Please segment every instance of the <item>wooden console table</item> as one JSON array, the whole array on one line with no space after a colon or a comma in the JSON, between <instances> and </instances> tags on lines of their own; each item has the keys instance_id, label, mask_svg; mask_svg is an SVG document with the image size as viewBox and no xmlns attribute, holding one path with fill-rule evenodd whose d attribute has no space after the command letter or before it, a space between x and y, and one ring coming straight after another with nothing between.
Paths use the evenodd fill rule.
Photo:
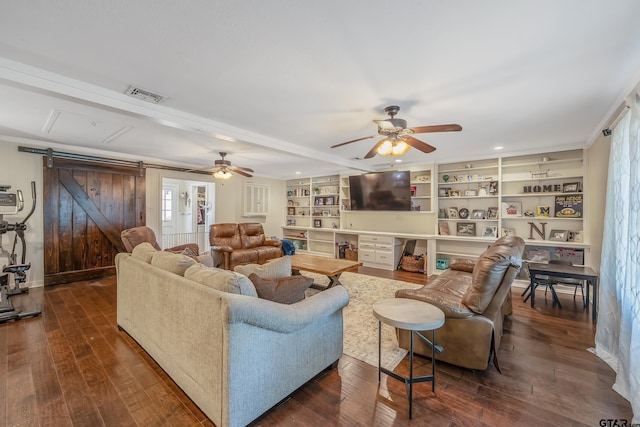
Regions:
<instances>
[{"instance_id":1,"label":"wooden console table","mask_svg":"<svg viewBox=\"0 0 640 427\"><path fill-rule=\"evenodd\" d=\"M592 318L595 321L597 317L597 304L598 292L599 276L591 267L566 265L560 264L532 263L528 263L528 267L530 275L531 287L533 290L533 280L536 275L543 275L582 280L587 281L586 292L586 300L588 306L590 299L589 285L593 286L593 295ZM535 292L531 292L531 307L535 306Z\"/></svg>"}]
</instances>

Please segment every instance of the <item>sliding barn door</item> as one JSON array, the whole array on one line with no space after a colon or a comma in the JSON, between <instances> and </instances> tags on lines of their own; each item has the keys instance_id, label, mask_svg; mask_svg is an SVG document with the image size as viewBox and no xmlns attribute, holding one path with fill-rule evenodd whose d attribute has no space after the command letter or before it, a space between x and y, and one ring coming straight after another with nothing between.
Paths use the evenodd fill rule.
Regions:
<instances>
[{"instance_id":1,"label":"sliding barn door","mask_svg":"<svg viewBox=\"0 0 640 427\"><path fill-rule=\"evenodd\" d=\"M117 253L125 251L120 239L120 232L124 229L145 224L145 181L143 169L53 158L53 164L48 166L45 156L43 176L44 236L44 284L50 285L94 278L115 274L114 258Z\"/></svg>"}]
</instances>

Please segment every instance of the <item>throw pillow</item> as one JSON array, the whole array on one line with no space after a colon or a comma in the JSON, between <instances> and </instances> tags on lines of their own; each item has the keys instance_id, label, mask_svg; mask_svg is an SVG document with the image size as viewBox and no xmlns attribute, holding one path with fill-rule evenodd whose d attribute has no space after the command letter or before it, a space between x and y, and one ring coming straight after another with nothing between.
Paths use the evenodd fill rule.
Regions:
<instances>
[{"instance_id":1,"label":"throw pillow","mask_svg":"<svg viewBox=\"0 0 640 427\"><path fill-rule=\"evenodd\" d=\"M158 251L152 255L151 265L155 266L169 272L183 276L185 271L192 265L196 264L196 261L191 258L184 255L171 253L166 251Z\"/></svg>"},{"instance_id":2,"label":"throw pillow","mask_svg":"<svg viewBox=\"0 0 640 427\"><path fill-rule=\"evenodd\" d=\"M234 268L235 271L248 277L254 273L264 279L274 279L291 276L292 271L291 268L291 260L289 256L283 256L269 261L262 265L256 264L251 264L239 265Z\"/></svg>"},{"instance_id":3,"label":"throw pillow","mask_svg":"<svg viewBox=\"0 0 640 427\"><path fill-rule=\"evenodd\" d=\"M208 267L202 264L195 264L187 269L184 274L185 278L219 291L256 297L258 296L255 287L249 279L241 274L230 271L212 267Z\"/></svg>"},{"instance_id":4,"label":"throw pillow","mask_svg":"<svg viewBox=\"0 0 640 427\"><path fill-rule=\"evenodd\" d=\"M154 246L147 242L144 242L139 244L133 249L132 253L132 257L138 259L147 263L151 263L152 256L157 252L157 249L153 247Z\"/></svg>"},{"instance_id":5,"label":"throw pillow","mask_svg":"<svg viewBox=\"0 0 640 427\"><path fill-rule=\"evenodd\" d=\"M313 283L313 279L305 276L299 275L285 277L274 279L263 278L254 273L248 277L254 285L259 298L266 299L275 302L285 304L292 304L305 299L305 290L309 288Z\"/></svg>"}]
</instances>

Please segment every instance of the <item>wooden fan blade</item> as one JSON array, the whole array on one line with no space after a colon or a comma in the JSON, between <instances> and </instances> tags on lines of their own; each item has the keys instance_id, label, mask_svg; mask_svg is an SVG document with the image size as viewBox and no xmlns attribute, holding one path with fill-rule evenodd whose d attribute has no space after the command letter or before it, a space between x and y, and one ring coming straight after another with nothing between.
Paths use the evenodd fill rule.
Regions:
<instances>
[{"instance_id":1,"label":"wooden fan blade","mask_svg":"<svg viewBox=\"0 0 640 427\"><path fill-rule=\"evenodd\" d=\"M233 168L233 172L241 175L247 177L251 178L252 176L251 174L247 173L237 169L238 168Z\"/></svg>"},{"instance_id":2,"label":"wooden fan blade","mask_svg":"<svg viewBox=\"0 0 640 427\"><path fill-rule=\"evenodd\" d=\"M369 136L353 140L342 143L335 145L334 145L329 148L334 148L338 147L352 143L368 139L373 138L378 136L380 135L371 135L373 136Z\"/></svg>"},{"instance_id":3,"label":"wooden fan blade","mask_svg":"<svg viewBox=\"0 0 640 427\"><path fill-rule=\"evenodd\" d=\"M412 147L416 149L425 153L430 153L436 150L436 148L424 142L410 136L407 137L403 140Z\"/></svg>"},{"instance_id":4,"label":"wooden fan blade","mask_svg":"<svg viewBox=\"0 0 640 427\"><path fill-rule=\"evenodd\" d=\"M377 153L376 154L376 149L381 145L384 140L383 138L382 140L381 140L373 146L373 147L364 157L364 159L368 159L374 157Z\"/></svg>"},{"instance_id":5,"label":"wooden fan blade","mask_svg":"<svg viewBox=\"0 0 640 427\"><path fill-rule=\"evenodd\" d=\"M462 127L457 124L445 124L441 125L424 126L411 128L415 134L422 133L446 132L457 131L461 131Z\"/></svg>"},{"instance_id":6,"label":"wooden fan blade","mask_svg":"<svg viewBox=\"0 0 640 427\"><path fill-rule=\"evenodd\" d=\"M239 170L252 173L255 171L249 168L235 166L231 166L232 170L237 171Z\"/></svg>"}]
</instances>

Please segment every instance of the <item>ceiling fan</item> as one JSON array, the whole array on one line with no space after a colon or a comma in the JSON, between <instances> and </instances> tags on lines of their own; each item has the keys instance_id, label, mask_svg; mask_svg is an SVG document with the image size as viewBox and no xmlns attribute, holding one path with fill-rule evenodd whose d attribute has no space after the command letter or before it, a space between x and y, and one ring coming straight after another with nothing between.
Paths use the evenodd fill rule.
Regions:
<instances>
[{"instance_id":1,"label":"ceiling fan","mask_svg":"<svg viewBox=\"0 0 640 427\"><path fill-rule=\"evenodd\" d=\"M237 173L246 177L253 177L249 172L253 173L254 171L251 169L242 167L232 166L230 161L226 160L225 157L228 154L225 152L219 152L221 159L215 161L214 163L215 169L212 173L213 177L221 179L228 179L232 177L232 172Z\"/></svg>"},{"instance_id":2,"label":"ceiling fan","mask_svg":"<svg viewBox=\"0 0 640 427\"><path fill-rule=\"evenodd\" d=\"M357 139L331 146L331 148L335 148L352 143L376 137L380 135L385 137L376 143L373 147L363 158L368 159L374 157L376 154L398 156L402 155L408 151L411 147L415 148L425 153L429 153L435 151L435 147L417 139L412 136L412 134L442 132L461 131L462 127L457 124L450 124L423 126L408 128L406 120L395 118L395 115L399 112L400 106L388 106L384 110L390 117L389 119L372 121L378 125L378 134Z\"/></svg>"}]
</instances>

